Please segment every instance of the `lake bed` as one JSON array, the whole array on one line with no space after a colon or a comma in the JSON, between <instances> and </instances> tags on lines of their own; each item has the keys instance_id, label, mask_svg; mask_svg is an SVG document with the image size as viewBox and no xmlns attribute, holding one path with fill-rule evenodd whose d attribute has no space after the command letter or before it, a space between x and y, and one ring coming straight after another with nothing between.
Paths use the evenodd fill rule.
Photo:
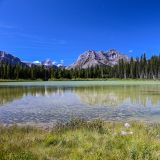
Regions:
<instances>
[{"instance_id":1,"label":"lake bed","mask_svg":"<svg viewBox=\"0 0 160 160\"><path fill-rule=\"evenodd\" d=\"M101 119L109 121L130 121L135 120L139 121L156 122L160 121L160 81L50 81L48 82L4 82L0 83L0 123L5 124L23 124L50 125L60 121L64 122L69 120L73 118L82 118L90 120L93 119Z\"/></svg>"}]
</instances>

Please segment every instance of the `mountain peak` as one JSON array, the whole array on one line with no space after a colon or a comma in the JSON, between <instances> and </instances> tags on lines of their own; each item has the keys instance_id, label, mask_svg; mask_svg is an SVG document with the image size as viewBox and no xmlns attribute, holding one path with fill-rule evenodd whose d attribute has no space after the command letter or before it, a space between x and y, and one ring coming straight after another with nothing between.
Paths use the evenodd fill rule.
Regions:
<instances>
[{"instance_id":1,"label":"mountain peak","mask_svg":"<svg viewBox=\"0 0 160 160\"><path fill-rule=\"evenodd\" d=\"M49 59L45 59L47 60L42 61L42 65L47 66L52 66L53 65L51 60Z\"/></svg>"},{"instance_id":2,"label":"mountain peak","mask_svg":"<svg viewBox=\"0 0 160 160\"><path fill-rule=\"evenodd\" d=\"M20 59L4 51L0 51L0 62L8 63L9 64L13 64L22 63Z\"/></svg>"},{"instance_id":3,"label":"mountain peak","mask_svg":"<svg viewBox=\"0 0 160 160\"><path fill-rule=\"evenodd\" d=\"M83 69L97 66L104 66L106 65L111 66L117 64L120 59L123 59L127 61L129 60L129 57L128 56L121 53L114 49L109 49L111 50L104 52L106 51L99 51L89 50L83 53L78 57L77 61L68 67L69 69L80 68L85 68Z\"/></svg>"}]
</instances>

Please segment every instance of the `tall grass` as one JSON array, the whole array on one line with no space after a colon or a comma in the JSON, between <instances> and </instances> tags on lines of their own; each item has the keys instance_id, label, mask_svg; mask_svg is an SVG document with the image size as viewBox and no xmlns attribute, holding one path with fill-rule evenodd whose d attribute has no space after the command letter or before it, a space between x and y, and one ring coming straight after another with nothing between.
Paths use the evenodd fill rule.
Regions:
<instances>
[{"instance_id":1,"label":"tall grass","mask_svg":"<svg viewBox=\"0 0 160 160\"><path fill-rule=\"evenodd\" d=\"M147 124L136 122L131 122L129 128L126 128L123 123L113 122L106 122L98 120L93 121L89 122L82 120L76 119L64 124L58 124L52 129L47 131L47 130L40 129L33 127L20 127L16 126L6 127L0 126L0 160L59 160L57 159L64 160L117 160L156 160L160 159L160 124Z\"/></svg>"}]
</instances>

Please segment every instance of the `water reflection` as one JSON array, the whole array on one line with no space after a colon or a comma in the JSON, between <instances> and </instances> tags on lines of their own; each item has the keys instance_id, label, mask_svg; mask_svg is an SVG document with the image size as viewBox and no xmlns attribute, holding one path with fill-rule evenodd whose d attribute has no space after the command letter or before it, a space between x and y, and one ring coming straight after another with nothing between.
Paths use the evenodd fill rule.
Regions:
<instances>
[{"instance_id":1,"label":"water reflection","mask_svg":"<svg viewBox=\"0 0 160 160\"><path fill-rule=\"evenodd\" d=\"M91 85L84 86L82 85L68 85L70 86L65 85L59 86L61 85L47 86L44 85L40 86L30 86L26 85L20 86L13 85L9 86L0 86L0 123L42 123L49 124L59 120L65 120L69 119L73 116L91 119L94 118L100 118L108 120L121 120L136 119L151 121L160 121L160 85L156 84L148 85L96 85Z\"/></svg>"},{"instance_id":2,"label":"water reflection","mask_svg":"<svg viewBox=\"0 0 160 160\"><path fill-rule=\"evenodd\" d=\"M124 86L99 86L85 87L75 88L74 91L80 97L81 101L85 102L86 104L93 105L99 105L116 106L120 106L118 105L125 103L123 102L128 102L135 105L148 106L149 104L153 106L157 106L159 104L160 100L160 86L158 85L151 86L147 85L139 86L140 85L128 86L122 85Z\"/></svg>"},{"instance_id":3,"label":"water reflection","mask_svg":"<svg viewBox=\"0 0 160 160\"><path fill-rule=\"evenodd\" d=\"M126 102L130 103L134 105L149 106L147 105L156 106L160 103L160 85L143 85L141 86L137 85L129 86L131 85L126 86L124 85L116 86L112 85L114 86L103 86L73 87L47 87L43 86L39 87L27 87L23 86L19 87L0 87L0 104L2 105L4 104L13 102L15 100L19 100L26 96L30 95L34 97L43 96L63 95L65 93L70 92L76 95L81 99L79 100L87 105L94 106L94 105L105 106L118 106Z\"/></svg>"},{"instance_id":4,"label":"water reflection","mask_svg":"<svg viewBox=\"0 0 160 160\"><path fill-rule=\"evenodd\" d=\"M22 87L17 87L14 86L10 87L0 87L0 103L1 105L11 102L15 100L21 99L26 96L30 95L34 97L41 96L45 96L53 94L53 93L58 94L62 94L67 90L68 92L68 89L66 88L61 88L45 87L44 86L38 87L24 87L26 86Z\"/></svg>"}]
</instances>

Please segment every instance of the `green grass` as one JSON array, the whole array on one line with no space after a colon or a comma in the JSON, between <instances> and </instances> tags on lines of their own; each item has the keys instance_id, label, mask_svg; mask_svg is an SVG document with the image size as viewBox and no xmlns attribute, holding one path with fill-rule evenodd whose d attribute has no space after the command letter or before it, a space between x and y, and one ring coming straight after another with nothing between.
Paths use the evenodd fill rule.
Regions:
<instances>
[{"instance_id":1,"label":"green grass","mask_svg":"<svg viewBox=\"0 0 160 160\"><path fill-rule=\"evenodd\" d=\"M73 79L61 78L59 79L48 79L48 81L136 81L134 82L139 81L143 81L141 82L145 81L152 82L158 81L159 83L160 79L154 79L156 80L150 79L139 79L141 78L135 79L129 78L125 79L115 78L77 78ZM34 82L45 81L42 79L38 79L34 80L30 79L0 79L0 82Z\"/></svg>"},{"instance_id":2,"label":"green grass","mask_svg":"<svg viewBox=\"0 0 160 160\"><path fill-rule=\"evenodd\" d=\"M93 121L89 122L77 119L73 120L66 124L58 124L52 129L48 130L40 129L33 127L20 127L16 126L6 127L0 126L0 160L66 160L130 160L156 160L160 159L160 124L146 124L138 122L130 122L131 128L125 128L123 123L115 122L105 122L98 120ZM129 134L125 135L122 135L122 131ZM128 133L133 132L133 135Z\"/></svg>"},{"instance_id":3,"label":"green grass","mask_svg":"<svg viewBox=\"0 0 160 160\"><path fill-rule=\"evenodd\" d=\"M0 79L0 82L29 82L40 81L44 81L41 79L34 80L28 79Z\"/></svg>"}]
</instances>

